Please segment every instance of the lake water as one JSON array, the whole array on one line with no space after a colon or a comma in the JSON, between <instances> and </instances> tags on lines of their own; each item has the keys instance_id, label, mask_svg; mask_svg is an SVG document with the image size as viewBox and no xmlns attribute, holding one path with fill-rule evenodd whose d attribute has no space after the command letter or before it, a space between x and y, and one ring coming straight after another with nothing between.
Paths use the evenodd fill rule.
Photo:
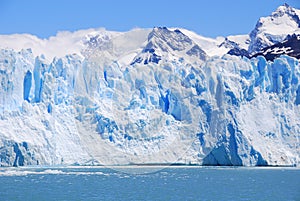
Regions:
<instances>
[{"instance_id":1,"label":"lake water","mask_svg":"<svg viewBox=\"0 0 300 201\"><path fill-rule=\"evenodd\" d=\"M294 168L229 168L207 167L171 167L166 168L158 167L132 167L106 168L102 167L34 168L0 168L0 201L27 200L34 201L53 200L57 201L70 200L74 201L79 200L89 201L90 200L120 200L124 201L129 200L194 200L229 200L274 201L279 201L300 200L300 169Z\"/></svg>"}]
</instances>

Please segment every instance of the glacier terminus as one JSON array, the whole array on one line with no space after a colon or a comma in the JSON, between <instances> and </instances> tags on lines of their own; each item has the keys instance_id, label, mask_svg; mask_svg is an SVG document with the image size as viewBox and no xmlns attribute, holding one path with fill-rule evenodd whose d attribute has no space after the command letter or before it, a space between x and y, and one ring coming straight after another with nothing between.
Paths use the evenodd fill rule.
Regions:
<instances>
[{"instance_id":1,"label":"glacier terminus","mask_svg":"<svg viewBox=\"0 0 300 201\"><path fill-rule=\"evenodd\" d=\"M59 33L48 39L43 39L27 34L0 35L0 166L57 165L110 165L153 164L214 165L237 166L300 166L300 53L300 11L285 4L281 6L269 16L260 18L251 34L212 38L206 38L186 29L178 28L156 27L152 29L136 29L126 32L108 31L102 28Z\"/></svg>"}]
</instances>

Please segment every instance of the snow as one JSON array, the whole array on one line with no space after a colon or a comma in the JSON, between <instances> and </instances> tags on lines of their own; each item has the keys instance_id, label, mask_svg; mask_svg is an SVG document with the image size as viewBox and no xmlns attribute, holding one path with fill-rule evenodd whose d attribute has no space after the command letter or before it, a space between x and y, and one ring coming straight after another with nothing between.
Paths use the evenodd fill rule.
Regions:
<instances>
[{"instance_id":1,"label":"snow","mask_svg":"<svg viewBox=\"0 0 300 201\"><path fill-rule=\"evenodd\" d=\"M192 31L184 29L180 29L183 33L189 37L197 44L210 56L221 56L226 53L227 53L227 49L222 49L217 47L224 41L225 38L223 37L218 37L214 39L212 38L202 37L204 36L199 35Z\"/></svg>"},{"instance_id":2,"label":"snow","mask_svg":"<svg viewBox=\"0 0 300 201\"><path fill-rule=\"evenodd\" d=\"M0 39L1 43L0 47L4 49L14 49L19 52L22 49L26 49L30 48L36 56L44 54L50 60L57 56L58 57L62 57L67 54L71 54L75 52L79 53L83 46L83 44L79 41L77 41L75 37L71 42L70 39L74 37L70 37L70 33L64 33L48 39L40 39L35 36L27 34L0 35Z\"/></svg>"},{"instance_id":3,"label":"snow","mask_svg":"<svg viewBox=\"0 0 300 201\"><path fill-rule=\"evenodd\" d=\"M150 30L134 29L131 31L123 33L118 32L108 31L103 28L96 29L81 30L73 32L64 31L58 32L56 36L49 37L48 39L41 39L33 35L27 34L0 35L0 48L5 49L13 49L19 51L30 48L35 56L44 55L50 62L53 58L57 57L59 58L69 54L76 54L82 56L82 51L86 48L86 44L91 38L99 35L108 37L116 40L115 45L116 43L115 49L116 53L122 53L126 52L126 49L134 50L141 45L141 41L145 41ZM129 42L130 46L126 45L126 41Z\"/></svg>"},{"instance_id":4,"label":"snow","mask_svg":"<svg viewBox=\"0 0 300 201\"><path fill-rule=\"evenodd\" d=\"M249 35L235 35L233 36L228 36L227 38L231 41L236 42L239 46L241 48L247 50L249 45L250 39Z\"/></svg>"}]
</instances>

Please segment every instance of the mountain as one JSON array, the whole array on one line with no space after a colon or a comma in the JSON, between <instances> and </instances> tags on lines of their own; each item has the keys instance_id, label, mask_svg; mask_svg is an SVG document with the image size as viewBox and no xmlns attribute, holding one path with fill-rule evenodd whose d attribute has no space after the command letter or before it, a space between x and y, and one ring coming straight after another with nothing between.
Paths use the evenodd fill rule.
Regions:
<instances>
[{"instance_id":1,"label":"mountain","mask_svg":"<svg viewBox=\"0 0 300 201\"><path fill-rule=\"evenodd\" d=\"M250 35L227 36L214 39L206 38L188 30L179 28L156 27L152 29L136 29L126 32L113 32L102 29L92 29L73 32L61 32L48 39L42 39L29 35L0 35L0 166L51 165L116 165L139 164L175 164L262 166L299 166L300 74L298 52L298 39L297 30L291 34L274 28L279 23L293 27L298 10L285 5L280 7L269 17L259 19L267 22L256 26ZM269 54L277 55L271 59L267 58ZM260 55L255 55L254 51L262 51ZM272 36L265 40L264 36L269 36L272 31Z\"/></svg>"},{"instance_id":2,"label":"mountain","mask_svg":"<svg viewBox=\"0 0 300 201\"><path fill-rule=\"evenodd\" d=\"M206 53L194 42L190 38L184 34L178 29L174 30L175 31L170 30L165 27L158 27L153 29L153 31L149 34L148 39L148 43L144 48L141 54L138 55L134 60L132 64L137 63L142 63L147 64L151 62L158 63L162 58L167 58L171 52L173 57L179 57L183 55L191 57L194 57L203 61L207 59Z\"/></svg>"},{"instance_id":3,"label":"mountain","mask_svg":"<svg viewBox=\"0 0 300 201\"><path fill-rule=\"evenodd\" d=\"M283 41L286 37L288 35L296 34L300 34L300 10L296 9L292 7L287 4L281 6L274 12L269 16L260 18L256 25L255 29L250 33L251 42L250 42L248 51L252 54L259 52L263 48L270 46Z\"/></svg>"}]
</instances>

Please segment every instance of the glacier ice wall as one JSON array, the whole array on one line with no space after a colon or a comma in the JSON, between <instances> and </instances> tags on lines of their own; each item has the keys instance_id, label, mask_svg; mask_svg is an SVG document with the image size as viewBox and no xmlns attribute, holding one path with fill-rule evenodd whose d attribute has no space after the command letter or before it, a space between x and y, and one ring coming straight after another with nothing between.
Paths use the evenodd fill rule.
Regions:
<instances>
[{"instance_id":1,"label":"glacier ice wall","mask_svg":"<svg viewBox=\"0 0 300 201\"><path fill-rule=\"evenodd\" d=\"M211 58L204 63L190 62L184 58L163 60L158 63L136 63L126 66L121 66L114 59L102 61L101 56L84 60L76 55L69 55L62 58L55 58L51 63L42 56L34 57L29 49L18 52L11 50L0 50L0 57L0 162L1 166L72 164L168 164L172 163L214 165L243 165L248 166L271 165L299 165L299 136L300 72L298 60L287 56L282 56L272 62L267 62L264 57L249 59L226 55L221 58L217 57Z\"/></svg>"}]
</instances>

